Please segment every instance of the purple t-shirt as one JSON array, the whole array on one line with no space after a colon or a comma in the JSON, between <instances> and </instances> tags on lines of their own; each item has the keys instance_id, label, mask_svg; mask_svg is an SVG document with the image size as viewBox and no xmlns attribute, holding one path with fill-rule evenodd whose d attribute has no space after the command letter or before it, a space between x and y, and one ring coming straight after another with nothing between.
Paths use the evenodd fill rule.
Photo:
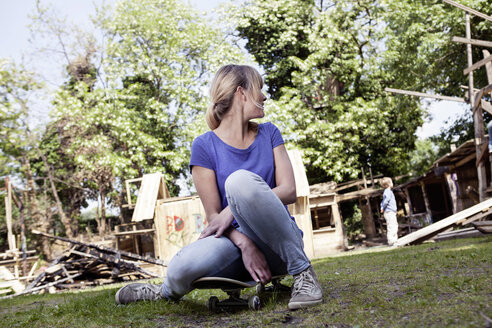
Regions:
<instances>
[{"instance_id":1,"label":"purple t-shirt","mask_svg":"<svg viewBox=\"0 0 492 328\"><path fill-rule=\"evenodd\" d=\"M190 164L190 171L195 165L214 170L221 200L222 209L228 206L225 190L225 182L228 176L239 169L244 169L257 174L273 189L276 185L273 149L278 146L285 143L278 128L273 124L269 122L258 125L258 132L254 141L247 149L241 149L235 148L223 142L213 131L209 131L196 138L192 144ZM235 221L233 226L238 226Z\"/></svg>"}]
</instances>

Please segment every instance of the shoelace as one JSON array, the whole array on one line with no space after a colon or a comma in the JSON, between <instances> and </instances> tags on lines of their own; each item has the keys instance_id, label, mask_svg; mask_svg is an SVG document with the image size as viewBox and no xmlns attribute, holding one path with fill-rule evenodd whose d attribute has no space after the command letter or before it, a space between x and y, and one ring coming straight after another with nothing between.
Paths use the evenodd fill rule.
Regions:
<instances>
[{"instance_id":1,"label":"shoelace","mask_svg":"<svg viewBox=\"0 0 492 328\"><path fill-rule=\"evenodd\" d=\"M295 279L294 285L294 289L292 295L294 296L298 294L308 294L312 293L313 289L315 289L315 283L314 279L310 273L307 270L303 272Z\"/></svg>"},{"instance_id":2,"label":"shoelace","mask_svg":"<svg viewBox=\"0 0 492 328\"><path fill-rule=\"evenodd\" d=\"M138 291L138 297L141 298L147 299L147 297L155 297L156 292L149 286L142 286Z\"/></svg>"}]
</instances>

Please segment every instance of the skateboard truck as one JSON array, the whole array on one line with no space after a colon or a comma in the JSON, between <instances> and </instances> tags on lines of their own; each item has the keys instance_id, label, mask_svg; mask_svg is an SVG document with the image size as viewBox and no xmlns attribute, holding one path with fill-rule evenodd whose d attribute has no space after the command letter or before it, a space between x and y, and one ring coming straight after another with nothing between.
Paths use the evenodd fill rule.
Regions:
<instances>
[{"instance_id":1,"label":"skateboard truck","mask_svg":"<svg viewBox=\"0 0 492 328\"><path fill-rule=\"evenodd\" d=\"M256 295L251 296L246 299L240 297L240 290L224 290L229 296L229 298L225 300L221 301L215 296L210 297L207 304L208 309L213 312L217 312L222 309L225 310L231 310L237 308L247 307L254 311L259 310L261 305L260 298Z\"/></svg>"},{"instance_id":2,"label":"skateboard truck","mask_svg":"<svg viewBox=\"0 0 492 328\"><path fill-rule=\"evenodd\" d=\"M242 298L240 294L242 289L255 287L257 295L264 292L275 292L290 291L290 287L281 284L280 281L284 276L277 276L272 278L272 286L265 287L265 286L254 281L247 281L247 282L221 277L205 277L195 280L192 285L194 288L201 289L220 289L226 293L229 297L228 299L220 301L216 296L211 296L208 301L207 306L210 311L217 312L221 310L229 311L232 310L246 307L252 310L258 310L261 306L260 298L256 295L250 296L247 298Z\"/></svg>"}]
</instances>

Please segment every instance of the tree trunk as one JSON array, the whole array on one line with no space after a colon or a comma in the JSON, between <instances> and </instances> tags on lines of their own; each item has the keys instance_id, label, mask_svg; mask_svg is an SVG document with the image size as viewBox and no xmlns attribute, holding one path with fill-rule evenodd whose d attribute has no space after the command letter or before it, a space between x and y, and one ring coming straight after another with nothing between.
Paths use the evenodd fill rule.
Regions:
<instances>
[{"instance_id":1,"label":"tree trunk","mask_svg":"<svg viewBox=\"0 0 492 328\"><path fill-rule=\"evenodd\" d=\"M47 161L45 156L38 150L39 155L42 159L47 171L48 177L50 183L51 191L55 200L57 207L58 213L60 217L62 223L65 229L65 232L68 238L72 239L74 236L70 218L67 217L65 213L55 185L53 178L52 171Z\"/></svg>"},{"instance_id":2,"label":"tree trunk","mask_svg":"<svg viewBox=\"0 0 492 328\"><path fill-rule=\"evenodd\" d=\"M49 218L43 215L40 210L37 198L36 190L31 168L29 160L24 156L20 159L23 166L26 179L27 190L28 198L28 211L30 214L35 225L39 226L39 230L43 232L49 233L50 222ZM51 249L49 240L46 238L41 238L40 243L42 253L46 256L47 260L51 258Z\"/></svg>"},{"instance_id":3,"label":"tree trunk","mask_svg":"<svg viewBox=\"0 0 492 328\"><path fill-rule=\"evenodd\" d=\"M376 234L376 230L373 216L370 204L369 199L368 197L360 197L359 200L359 204L362 214L362 220L364 232L366 236L367 239L375 238Z\"/></svg>"},{"instance_id":4,"label":"tree trunk","mask_svg":"<svg viewBox=\"0 0 492 328\"><path fill-rule=\"evenodd\" d=\"M107 193L105 188L103 187L99 187L99 192L101 204L100 205L100 218L98 222L99 229L99 233L100 237L105 235L107 231L106 218L105 212L106 210L105 206L106 194Z\"/></svg>"}]
</instances>

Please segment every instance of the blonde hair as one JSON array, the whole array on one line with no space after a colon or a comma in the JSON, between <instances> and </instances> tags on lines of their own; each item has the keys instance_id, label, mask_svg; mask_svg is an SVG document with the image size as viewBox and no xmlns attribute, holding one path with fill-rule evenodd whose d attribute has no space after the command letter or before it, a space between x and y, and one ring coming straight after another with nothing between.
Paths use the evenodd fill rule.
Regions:
<instances>
[{"instance_id":1,"label":"blonde hair","mask_svg":"<svg viewBox=\"0 0 492 328\"><path fill-rule=\"evenodd\" d=\"M393 183L391 178L387 177L383 177L380 181L380 183L381 187L385 189L389 187L393 188Z\"/></svg>"},{"instance_id":2,"label":"blonde hair","mask_svg":"<svg viewBox=\"0 0 492 328\"><path fill-rule=\"evenodd\" d=\"M215 75L212 81L210 92L211 103L207 109L206 116L206 120L207 124L212 131L220 125L222 118L231 108L235 93L239 86L250 92L256 102L263 86L263 81L258 71L251 66L243 65L237 65L229 64L221 67ZM258 125L250 122L250 128L254 130ZM258 103L257 105L261 107Z\"/></svg>"}]
</instances>

